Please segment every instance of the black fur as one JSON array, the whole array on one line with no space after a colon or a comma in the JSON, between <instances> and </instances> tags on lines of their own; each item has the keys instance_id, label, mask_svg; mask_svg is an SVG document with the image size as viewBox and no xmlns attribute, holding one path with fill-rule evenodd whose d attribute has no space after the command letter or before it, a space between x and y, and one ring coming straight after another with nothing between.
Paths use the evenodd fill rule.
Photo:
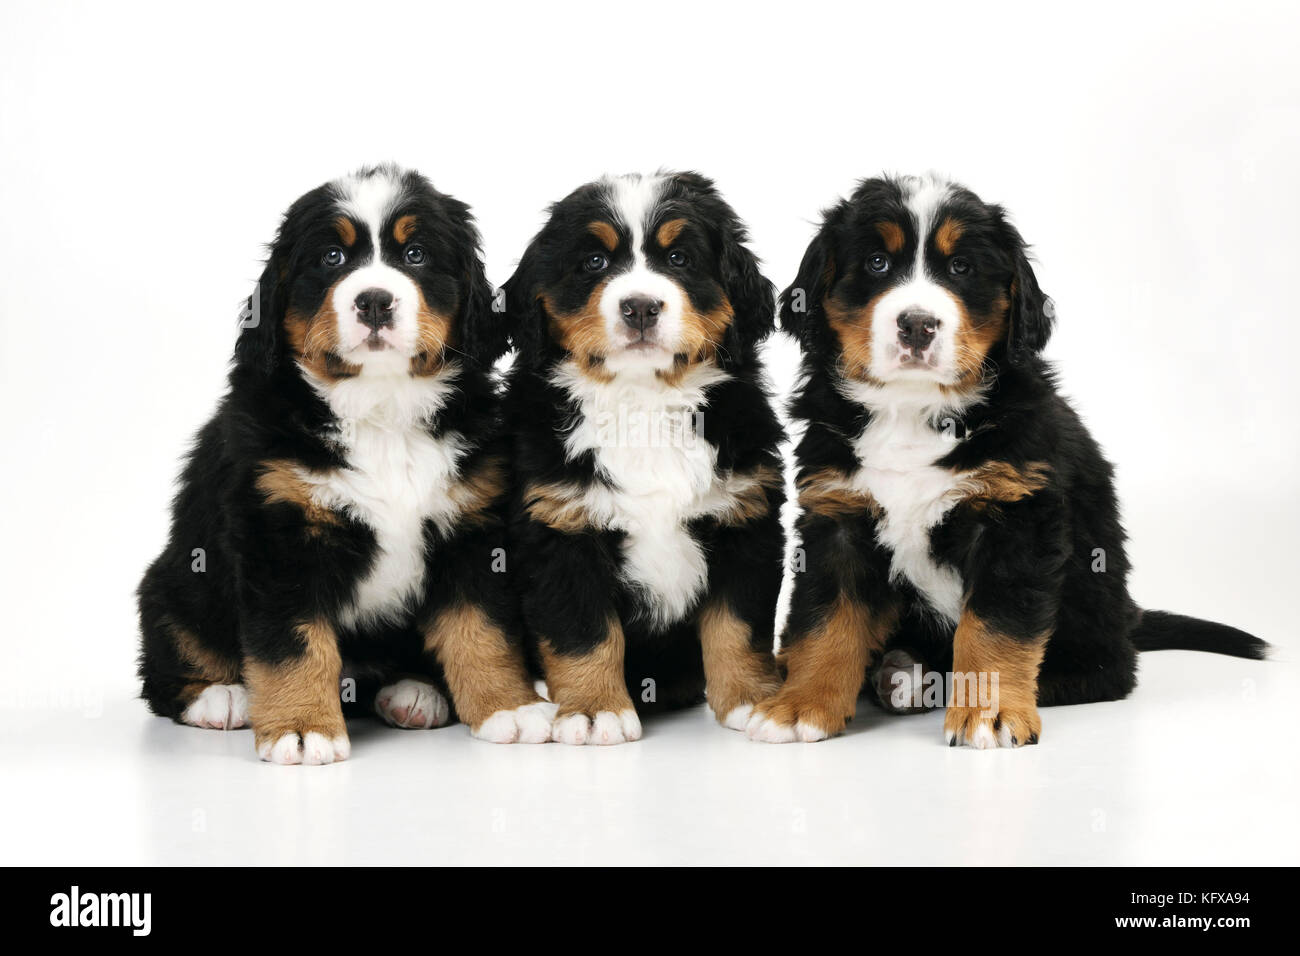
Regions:
<instances>
[{"instance_id":1,"label":"black fur","mask_svg":"<svg viewBox=\"0 0 1300 956\"><path fill-rule=\"evenodd\" d=\"M491 572L494 550L504 548L504 497L479 521L454 520L448 527L424 522L425 560L423 587L398 618L352 629L336 622L375 560L378 546L374 530L357 516L338 510L329 522L312 522L297 504L269 499L256 483L264 462L283 459L320 473L350 467L344 448L334 439L343 424L301 371L285 325L286 312L316 313L341 275L369 258L371 237L361 228L345 268L325 268L322 251L339 245L340 192L328 183L298 199L284 217L253 300L237 343L227 392L210 421L200 430L182 473L168 543L144 575L138 591L142 644L138 667L145 699L155 713L178 720L199 686L214 682L214 674L178 647L177 631L190 634L206 654L240 674L249 659L273 665L295 659L304 651L294 627L314 618L334 622L345 664L372 689L382 677L409 673L440 682L439 662L424 647L422 632L436 613L453 601L472 603L512 635L518 615L504 575ZM410 276L429 306L454 318L444 354L434 357L461 365L444 405L423 425L430 437L459 433L465 446L458 474L469 475L504 450L490 364L506 347L504 327L490 307L492 293L480 262L478 234L465 204L438 191L417 174L384 168L361 171L357 178L386 174L399 184L400 200L389 210L382 235L382 260ZM419 266L406 263L391 230L398 215L417 216L415 239L428 254ZM195 549L203 549L207 567L194 571ZM326 364L342 369L342 357L330 356ZM374 697L357 701L367 711Z\"/></svg>"},{"instance_id":2,"label":"black fur","mask_svg":"<svg viewBox=\"0 0 1300 956\"><path fill-rule=\"evenodd\" d=\"M660 709L699 702L705 684L696 614L709 600L724 600L752 629L752 646L769 655L773 640L773 621L782 572L783 533L778 516L783 494L779 486L768 491L768 512L753 521L730 525L702 515L689 522L688 533L707 558L707 582L685 614L663 626L653 623L642 591L625 579L624 532L601 526L566 533L530 517L526 489L536 483L565 483L582 489L613 482L599 472L591 451L570 459L563 444L582 413L570 394L551 379L557 368L574 359L551 333L551 316L543 299L564 313L580 309L607 276L625 271L631 263L630 229L611 205L611 187L604 181L585 185L551 207L548 222L530 244L504 288L511 335L520 352L506 383L505 413L512 440L515 486L510 537L527 632L534 647L544 638L559 654L586 655L605 640L610 617L620 620L626 637L625 679L638 710ZM690 225L673 245L689 257L689 267L677 270L664 260L668 252L647 239L648 268L672 278L696 309L709 310L729 301L734 317L708 360L728 374L710 387L697 436L716 448L716 475L781 469L782 429L766 394L756 346L774 329L774 291L745 244L745 227L707 178L694 173L665 174L645 235L664 222L686 217ZM593 221L614 222L620 231L618 248L607 251L587 228ZM585 258L607 254L608 268L597 275L583 271ZM655 681L653 699L647 694L646 680Z\"/></svg>"},{"instance_id":3,"label":"black fur","mask_svg":"<svg viewBox=\"0 0 1300 956\"><path fill-rule=\"evenodd\" d=\"M1024 641L1050 632L1037 691L1042 706L1122 698L1135 687L1137 650L1186 647L1258 659L1268 646L1258 639L1223 625L1137 608L1126 587L1129 568L1112 467L1071 406L1060 396L1052 369L1039 355L1051 335L1055 311L1038 284L1023 241L1000 207L986 204L962 187L952 187L930 226L949 216L964 226L957 250L972 266L966 274L954 275L929 236L919 237L899 179L873 179L862 182L852 196L829 209L790 286L781 295L782 328L799 339L806 355L791 411L808 426L795 454L800 479L829 468L853 475L861 466L851 445L877 414L843 393L842 345L827 320L825 304L830 296L843 306L863 310L910 266L922 239L930 273L976 317L1005 305L1006 331L987 351L977 378L983 395L958 414L934 413L931 429L955 428L961 440L934 465L962 473L994 461L1022 468L1034 461L1049 465L1047 486L1023 499L981 508L959 503L928 534L934 562L957 571L965 588L964 605L1004 634ZM891 578L892 550L878 541L879 519L867 513L840 519L804 512L797 525L808 568L797 575L783 645L790 648L816 629L826 610L843 593L873 608L899 607L900 621L884 648L909 649L929 667L944 672L952 667L953 623L935 612L907 577ZM896 269L882 278L864 265L883 248L878 222L902 222L907 245L893 256Z\"/></svg>"}]
</instances>

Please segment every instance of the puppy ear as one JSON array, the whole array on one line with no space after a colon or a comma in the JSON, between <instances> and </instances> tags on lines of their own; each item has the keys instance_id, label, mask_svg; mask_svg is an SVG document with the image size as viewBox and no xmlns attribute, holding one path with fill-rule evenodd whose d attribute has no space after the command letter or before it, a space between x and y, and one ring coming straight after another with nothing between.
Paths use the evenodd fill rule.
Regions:
<instances>
[{"instance_id":1,"label":"puppy ear","mask_svg":"<svg viewBox=\"0 0 1300 956\"><path fill-rule=\"evenodd\" d=\"M823 302L835 280L837 267L831 243L829 225L824 224L810 243L805 252L795 279L780 295L779 317L782 330L796 337L805 350L812 350L818 339L818 331L823 323Z\"/></svg>"},{"instance_id":2,"label":"puppy ear","mask_svg":"<svg viewBox=\"0 0 1300 956\"><path fill-rule=\"evenodd\" d=\"M732 307L733 319L725 338L723 360L737 366L748 360L757 345L769 336L775 327L774 286L762 275L757 258L747 246L748 233L743 223L719 192L711 178L694 171L677 171L670 174L673 194L692 196L704 205L716 225L719 244L719 274L724 291Z\"/></svg>"},{"instance_id":3,"label":"puppy ear","mask_svg":"<svg viewBox=\"0 0 1300 956\"><path fill-rule=\"evenodd\" d=\"M482 262L475 245L467 257L461 286L459 318L459 335L460 349L471 363L483 370L488 370L509 348L506 321L502 306L485 274Z\"/></svg>"},{"instance_id":4,"label":"puppy ear","mask_svg":"<svg viewBox=\"0 0 1300 956\"><path fill-rule=\"evenodd\" d=\"M744 243L747 237L744 228L736 218L724 225L720 261L720 277L733 311L733 319L727 335L727 349L736 365L747 361L757 345L768 337L775 328L775 287L760 272L757 258Z\"/></svg>"},{"instance_id":5,"label":"puppy ear","mask_svg":"<svg viewBox=\"0 0 1300 956\"><path fill-rule=\"evenodd\" d=\"M282 325L287 307L287 256L279 242L273 249L262 274L240 314L239 325L240 330L235 347L235 364L259 375L270 375L279 363L282 349Z\"/></svg>"},{"instance_id":6,"label":"puppy ear","mask_svg":"<svg viewBox=\"0 0 1300 956\"><path fill-rule=\"evenodd\" d=\"M542 353L547 333L546 318L539 296L536 275L537 254L535 242L528 247L512 275L502 286L500 300L503 306L504 327L510 344L519 351L521 359L532 360Z\"/></svg>"},{"instance_id":7,"label":"puppy ear","mask_svg":"<svg viewBox=\"0 0 1300 956\"><path fill-rule=\"evenodd\" d=\"M1015 228L1008 225L1009 240L1013 258L1013 275L1010 286L1010 309L1008 339L1008 355L1013 364L1021 362L1043 350L1051 335L1055 322L1055 303L1040 289L1028 255L1026 245Z\"/></svg>"}]
</instances>

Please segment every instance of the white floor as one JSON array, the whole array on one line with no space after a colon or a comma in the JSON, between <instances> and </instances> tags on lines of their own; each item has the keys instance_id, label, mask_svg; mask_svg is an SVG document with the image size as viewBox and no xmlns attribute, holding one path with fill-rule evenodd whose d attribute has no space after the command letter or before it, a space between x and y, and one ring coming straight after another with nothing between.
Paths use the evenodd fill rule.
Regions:
<instances>
[{"instance_id":1,"label":"white floor","mask_svg":"<svg viewBox=\"0 0 1300 956\"><path fill-rule=\"evenodd\" d=\"M353 723L353 759L331 767L283 768L258 762L249 730L227 733L181 727L151 716L130 697L50 702L3 713L3 864L877 864L1297 864L1300 857L1294 795L1300 791L1295 704L1300 698L1300 668L1286 658L1260 663L1182 652L1144 654L1142 684L1127 702L1045 710L1043 743L1011 753L945 748L938 713L892 719L865 705L847 735L812 745L760 746L714 724L701 709L649 722L642 742L614 748L492 745L472 740L463 725L431 731L397 731L368 720Z\"/></svg>"}]
</instances>

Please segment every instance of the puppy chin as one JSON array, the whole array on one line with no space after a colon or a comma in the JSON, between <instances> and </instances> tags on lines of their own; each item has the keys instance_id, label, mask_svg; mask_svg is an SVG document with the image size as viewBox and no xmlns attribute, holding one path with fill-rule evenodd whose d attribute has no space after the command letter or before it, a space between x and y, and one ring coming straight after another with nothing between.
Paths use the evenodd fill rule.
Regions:
<instances>
[{"instance_id":1,"label":"puppy chin","mask_svg":"<svg viewBox=\"0 0 1300 956\"><path fill-rule=\"evenodd\" d=\"M363 374L380 375L404 373L408 370L414 351L413 344L400 328L387 328L373 331L357 323L350 323L340 329L339 335L341 346L337 352L343 360L361 369Z\"/></svg>"},{"instance_id":2,"label":"puppy chin","mask_svg":"<svg viewBox=\"0 0 1300 956\"><path fill-rule=\"evenodd\" d=\"M360 369L362 374L379 376L396 375L404 375L409 372L412 355L411 350L398 344L382 341L364 340L341 354L341 358Z\"/></svg>"},{"instance_id":3,"label":"puppy chin","mask_svg":"<svg viewBox=\"0 0 1300 956\"><path fill-rule=\"evenodd\" d=\"M941 345L919 358L906 352L891 342L882 350L882 354L871 369L871 376L881 383L928 383L938 385L953 385L957 380L958 374L944 358Z\"/></svg>"},{"instance_id":4,"label":"puppy chin","mask_svg":"<svg viewBox=\"0 0 1300 956\"><path fill-rule=\"evenodd\" d=\"M665 371L671 369L674 364L675 354L673 350L655 341L641 341L614 347L606 353L604 365L607 371L614 374L622 372L652 374L656 371Z\"/></svg>"}]
</instances>

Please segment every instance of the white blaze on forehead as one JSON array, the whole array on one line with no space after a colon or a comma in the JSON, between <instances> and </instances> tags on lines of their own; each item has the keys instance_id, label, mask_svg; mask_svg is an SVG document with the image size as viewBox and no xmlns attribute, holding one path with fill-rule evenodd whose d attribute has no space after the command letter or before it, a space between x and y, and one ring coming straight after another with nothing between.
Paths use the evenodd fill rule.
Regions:
<instances>
[{"instance_id":1,"label":"white blaze on forehead","mask_svg":"<svg viewBox=\"0 0 1300 956\"><path fill-rule=\"evenodd\" d=\"M650 222L666 179L659 175L644 176L636 174L606 178L605 183L612 212L631 232L631 248L635 268L645 266L645 239Z\"/></svg>"},{"instance_id":2,"label":"white blaze on forehead","mask_svg":"<svg viewBox=\"0 0 1300 956\"><path fill-rule=\"evenodd\" d=\"M935 226L935 218L943 202L951 192L951 184L945 179L932 173L927 175L905 177L900 181L906 206L914 218L918 240L918 245L911 275L914 279L925 276L924 255L930 233Z\"/></svg>"},{"instance_id":3,"label":"white blaze on forehead","mask_svg":"<svg viewBox=\"0 0 1300 956\"><path fill-rule=\"evenodd\" d=\"M400 180L394 171L382 167L369 175L346 177L336 183L340 208L349 216L366 225L371 237L375 256L378 257L379 245L383 224L387 216L403 195Z\"/></svg>"}]
</instances>

